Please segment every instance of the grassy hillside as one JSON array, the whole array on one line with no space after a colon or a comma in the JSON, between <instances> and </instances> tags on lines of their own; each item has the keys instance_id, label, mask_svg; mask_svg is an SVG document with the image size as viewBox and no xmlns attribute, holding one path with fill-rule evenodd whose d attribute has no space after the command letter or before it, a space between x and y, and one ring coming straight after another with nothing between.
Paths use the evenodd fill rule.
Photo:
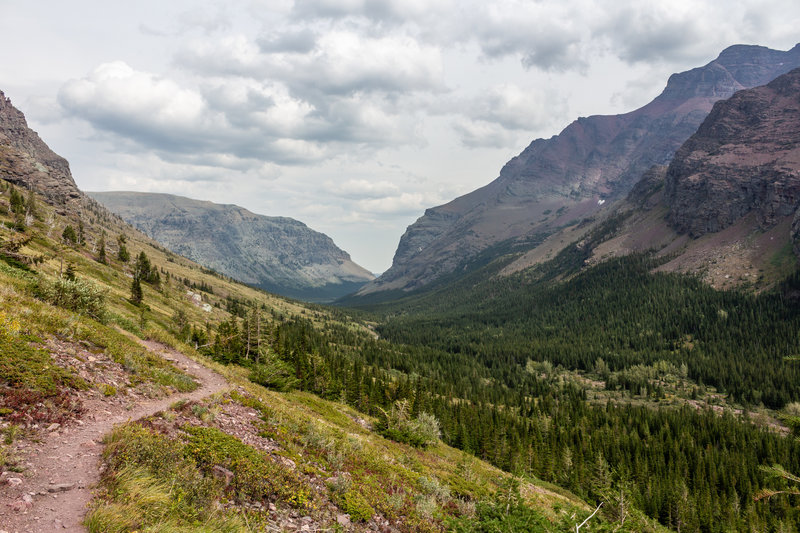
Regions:
<instances>
[{"instance_id":1,"label":"grassy hillside","mask_svg":"<svg viewBox=\"0 0 800 533\"><path fill-rule=\"evenodd\" d=\"M565 530L589 516L593 508L570 492L521 471L512 475L434 438L420 441L411 438L420 428L419 404L405 414L415 377L371 362L365 348L376 339L371 329L337 310L306 306L245 287L165 251L92 202L84 200L81 213L47 204L37 195L19 191L0 182L0 392L0 467L24 476L29 445L48 427L80 427L98 404L123 405L196 388L191 376L140 343L141 338L160 342L217 368L231 381L232 390L196 402L179 403L153 417L119 426L106 438L105 457L108 466L86 523L91 531L256 531L310 527L338 530L428 531ZM624 521L623 531L660 530L638 510L626 508L620 517L608 512L591 519L591 530L611 530ZM144 274L137 260L143 251L150 266ZM403 349L381 344L381 354ZM141 303L132 287L140 280Z\"/></svg>"}]
</instances>

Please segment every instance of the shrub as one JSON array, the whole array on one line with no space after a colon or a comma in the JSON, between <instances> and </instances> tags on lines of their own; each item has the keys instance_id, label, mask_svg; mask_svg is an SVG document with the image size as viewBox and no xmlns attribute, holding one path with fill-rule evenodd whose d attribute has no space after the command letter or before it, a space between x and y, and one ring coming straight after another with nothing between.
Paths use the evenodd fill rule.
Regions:
<instances>
[{"instance_id":1,"label":"shrub","mask_svg":"<svg viewBox=\"0 0 800 533\"><path fill-rule=\"evenodd\" d=\"M194 463L187 455L185 445L167 438L137 424L128 424L116 428L106 440L107 446L104 454L108 467L102 478L104 493L87 516L85 524L91 533L142 531L183 531L244 533L251 530L236 517L214 509L213 502L224 496L219 482L198 472Z\"/></svg>"},{"instance_id":2,"label":"shrub","mask_svg":"<svg viewBox=\"0 0 800 533\"><path fill-rule=\"evenodd\" d=\"M407 400L397 400L389 412L383 411L375 429L382 435L395 441L409 444L416 447L426 447L437 442L441 434L438 420L433 415L423 412L417 418L412 419L409 413L409 404Z\"/></svg>"},{"instance_id":3,"label":"shrub","mask_svg":"<svg viewBox=\"0 0 800 533\"><path fill-rule=\"evenodd\" d=\"M231 487L240 497L258 500L266 500L276 496L280 499L296 507L304 507L308 505L312 493L309 487L297 474L270 460L262 453L244 444L237 439L215 428L204 427L184 426L183 428L188 434L189 443L186 450L202 470L209 471L216 465L224 466L235 474Z\"/></svg>"},{"instance_id":4,"label":"shrub","mask_svg":"<svg viewBox=\"0 0 800 533\"><path fill-rule=\"evenodd\" d=\"M268 352L263 355L260 363L254 364L250 373L248 379L254 383L283 392L291 390L297 386L298 381L294 375L293 368L274 353Z\"/></svg>"},{"instance_id":5,"label":"shrub","mask_svg":"<svg viewBox=\"0 0 800 533\"><path fill-rule=\"evenodd\" d=\"M345 513L349 514L352 521L361 521L365 522L371 519L374 514L374 510L360 493L352 490L349 490L340 495L334 495L334 501Z\"/></svg>"},{"instance_id":6,"label":"shrub","mask_svg":"<svg viewBox=\"0 0 800 533\"><path fill-rule=\"evenodd\" d=\"M40 277L34 285L33 290L36 297L51 304L80 314L85 314L101 322L105 322L107 315L105 297L105 292L89 281L77 278L73 279L61 278L50 280Z\"/></svg>"}]
</instances>

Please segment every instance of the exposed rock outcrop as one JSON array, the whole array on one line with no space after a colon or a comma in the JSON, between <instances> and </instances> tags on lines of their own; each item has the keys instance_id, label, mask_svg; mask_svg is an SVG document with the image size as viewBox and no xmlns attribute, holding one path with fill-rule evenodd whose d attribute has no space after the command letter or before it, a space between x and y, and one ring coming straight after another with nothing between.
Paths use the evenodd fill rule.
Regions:
<instances>
[{"instance_id":1,"label":"exposed rock outcrop","mask_svg":"<svg viewBox=\"0 0 800 533\"><path fill-rule=\"evenodd\" d=\"M800 205L800 69L796 69L764 86L739 92L726 101L718 102L698 130L678 151L668 169L666 179L666 200L670 208L669 221L676 230L694 237L723 230L752 211L762 230L769 229L788 216L794 216ZM793 230L796 239L799 225L796 215Z\"/></svg>"},{"instance_id":2,"label":"exposed rock outcrop","mask_svg":"<svg viewBox=\"0 0 800 533\"><path fill-rule=\"evenodd\" d=\"M24 115L12 105L10 100L0 90L0 177L24 188L32 188L43 194L55 203L73 202L81 199L81 194L72 177L68 162L63 158L53 152L41 139L36 132L29 128Z\"/></svg>"},{"instance_id":3,"label":"exposed rock outcrop","mask_svg":"<svg viewBox=\"0 0 800 533\"><path fill-rule=\"evenodd\" d=\"M353 262L346 252L338 248L328 236L310 229L303 223L290 218L261 216L235 205L223 205L165 194L126 192L90 192L90 196L134 226L172 251L240 281L283 295L319 302L332 300L353 292L375 276Z\"/></svg>"},{"instance_id":4,"label":"exposed rock outcrop","mask_svg":"<svg viewBox=\"0 0 800 533\"><path fill-rule=\"evenodd\" d=\"M647 169L654 165L665 165L685 140L694 133L716 101L727 98L739 90L764 84L800 65L800 44L787 52L756 46L737 45L724 50L718 58L705 66L671 76L662 94L642 108L622 115L579 118L557 136L536 140L503 167L498 178L486 186L441 206L429 209L402 236L391 268L377 280L362 288L361 294L386 290L417 288L455 270L489 247L529 235L549 233L569 221L594 213L605 201L624 197Z\"/></svg>"}]
</instances>

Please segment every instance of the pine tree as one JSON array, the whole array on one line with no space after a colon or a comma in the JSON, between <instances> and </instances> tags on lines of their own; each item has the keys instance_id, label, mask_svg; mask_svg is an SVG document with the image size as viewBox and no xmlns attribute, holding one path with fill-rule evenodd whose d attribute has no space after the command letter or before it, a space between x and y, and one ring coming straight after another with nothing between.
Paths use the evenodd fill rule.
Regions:
<instances>
[{"instance_id":1,"label":"pine tree","mask_svg":"<svg viewBox=\"0 0 800 533\"><path fill-rule=\"evenodd\" d=\"M130 254L125 245L126 242L126 238L124 234L120 234L117 239L118 243L118 252L117 257L120 262L127 263L130 259Z\"/></svg>"},{"instance_id":2,"label":"pine tree","mask_svg":"<svg viewBox=\"0 0 800 533\"><path fill-rule=\"evenodd\" d=\"M106 250L105 241L105 231L101 232L100 242L99 240L98 262L103 264L107 264Z\"/></svg>"},{"instance_id":3,"label":"pine tree","mask_svg":"<svg viewBox=\"0 0 800 533\"><path fill-rule=\"evenodd\" d=\"M79 220L77 238L77 244L81 245L81 246L85 245L85 230L84 225L82 220Z\"/></svg>"},{"instance_id":4,"label":"pine tree","mask_svg":"<svg viewBox=\"0 0 800 533\"><path fill-rule=\"evenodd\" d=\"M78 237L75 230L71 225L66 225L62 233L62 239L65 243L69 245L75 245L78 241Z\"/></svg>"},{"instance_id":5,"label":"pine tree","mask_svg":"<svg viewBox=\"0 0 800 533\"><path fill-rule=\"evenodd\" d=\"M143 297L143 293L140 281L138 277L134 276L131 286L131 302L137 305L141 304Z\"/></svg>"}]
</instances>

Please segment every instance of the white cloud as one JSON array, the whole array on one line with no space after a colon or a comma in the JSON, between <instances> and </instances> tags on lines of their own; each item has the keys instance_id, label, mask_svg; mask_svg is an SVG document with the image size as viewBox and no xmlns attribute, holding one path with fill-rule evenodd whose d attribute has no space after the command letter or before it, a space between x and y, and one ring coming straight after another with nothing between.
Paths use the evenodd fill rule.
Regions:
<instances>
[{"instance_id":1,"label":"white cloud","mask_svg":"<svg viewBox=\"0 0 800 533\"><path fill-rule=\"evenodd\" d=\"M173 82L150 74L136 71L121 60L98 66L88 77L78 80L67 81L59 93L59 101L66 109L80 113L88 119L111 129L121 126L133 131L139 130L156 134L158 129L164 127L184 129L188 131L197 126L204 116L205 105L201 96L196 92L184 89Z\"/></svg>"},{"instance_id":2,"label":"white cloud","mask_svg":"<svg viewBox=\"0 0 800 533\"><path fill-rule=\"evenodd\" d=\"M364 199L357 202L358 208L364 212L376 214L409 214L418 213L424 210L429 204L430 199L421 193L401 193L395 196L389 196L382 198L376 198Z\"/></svg>"},{"instance_id":3,"label":"white cloud","mask_svg":"<svg viewBox=\"0 0 800 533\"><path fill-rule=\"evenodd\" d=\"M365 179L350 179L340 183L326 182L326 188L330 193L340 197L352 199L379 199L399 194L400 190L399 186L387 180L373 181Z\"/></svg>"},{"instance_id":4,"label":"white cloud","mask_svg":"<svg viewBox=\"0 0 800 533\"><path fill-rule=\"evenodd\" d=\"M543 90L538 88L526 89L514 84L502 84L491 87L473 102L471 117L485 121L496 123L507 129L526 130L536 130L542 127L551 125L555 118L563 115L565 106L564 97L557 94L552 90Z\"/></svg>"}]
</instances>

